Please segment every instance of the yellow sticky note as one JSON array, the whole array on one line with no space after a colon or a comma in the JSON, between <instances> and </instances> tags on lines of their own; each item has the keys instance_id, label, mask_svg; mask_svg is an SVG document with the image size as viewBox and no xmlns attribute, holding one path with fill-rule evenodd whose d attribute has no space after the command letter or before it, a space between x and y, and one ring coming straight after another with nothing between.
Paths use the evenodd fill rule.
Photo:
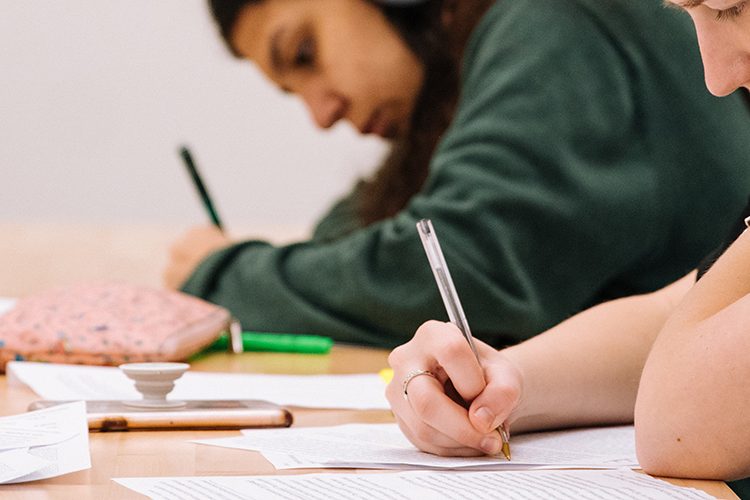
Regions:
<instances>
[{"instance_id":1,"label":"yellow sticky note","mask_svg":"<svg viewBox=\"0 0 750 500\"><path fill-rule=\"evenodd\" d=\"M392 380L393 376L393 370L389 368L385 368L381 370L380 370L378 374L384 381L387 385Z\"/></svg>"}]
</instances>

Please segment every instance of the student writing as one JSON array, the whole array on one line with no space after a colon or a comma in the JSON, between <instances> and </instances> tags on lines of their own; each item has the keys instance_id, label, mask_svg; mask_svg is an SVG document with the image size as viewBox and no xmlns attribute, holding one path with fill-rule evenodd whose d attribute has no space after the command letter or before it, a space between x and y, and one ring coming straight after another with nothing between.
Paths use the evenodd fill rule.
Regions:
<instances>
[{"instance_id":1,"label":"student writing","mask_svg":"<svg viewBox=\"0 0 750 500\"><path fill-rule=\"evenodd\" d=\"M747 357L750 327L750 231L745 231L750 210L748 205L725 244L701 268L702 277L695 284L695 272L654 293L623 298L599 305L579 314L531 340L500 351L478 341L483 371L455 326L434 321L423 324L410 342L394 350L389 358L395 374L386 392L399 424L409 438L422 449L442 455L468 455L498 452L501 442L494 428L506 421L513 431L635 421L638 458L645 471L655 475L729 480L750 476L750 457L747 453L750 436L746 419L750 403L747 394L750 372ZM750 11L745 1L713 0L690 2L671 0L672 4L686 9L695 22L705 66L706 84L712 93L724 96L743 86L740 95L750 89ZM447 398L441 384L449 377L463 398L474 401L468 411ZM415 377L408 386L408 401L404 399L399 384L410 370L429 370L434 376Z\"/></svg>"},{"instance_id":2,"label":"student writing","mask_svg":"<svg viewBox=\"0 0 750 500\"><path fill-rule=\"evenodd\" d=\"M743 162L750 153L748 111L734 99L719 102L705 92L693 30L687 18L664 8L659 0L427 1L410 6L381 6L365 0L293 0L215 1L210 3L229 47L240 57L251 60L277 85L304 98L317 125L326 128L343 119L361 131L393 139L393 153L373 178L364 180L319 223L312 239L280 248L258 240L233 243L213 228L196 228L175 244L166 274L168 284L228 307L246 328L265 331L322 333L344 341L391 347L405 340L425 318L445 316L437 290L424 284L431 281L413 225L421 218L430 218L437 229L476 336L495 345L511 344L538 333L582 309L610 298L653 290L686 273L720 239L743 202L750 175Z\"/></svg>"}]
</instances>

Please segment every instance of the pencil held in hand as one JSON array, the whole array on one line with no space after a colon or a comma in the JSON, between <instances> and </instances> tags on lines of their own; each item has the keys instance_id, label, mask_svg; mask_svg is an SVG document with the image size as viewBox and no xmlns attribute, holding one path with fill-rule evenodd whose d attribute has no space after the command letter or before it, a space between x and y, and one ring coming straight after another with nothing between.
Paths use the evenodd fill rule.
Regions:
<instances>
[{"instance_id":1,"label":"pencil held in hand","mask_svg":"<svg viewBox=\"0 0 750 500\"><path fill-rule=\"evenodd\" d=\"M212 222L219 230L223 231L223 225L216 211L211 198L205 186L194 162L190 150L185 146L180 147L180 155L193 182L205 208Z\"/></svg>"}]
</instances>

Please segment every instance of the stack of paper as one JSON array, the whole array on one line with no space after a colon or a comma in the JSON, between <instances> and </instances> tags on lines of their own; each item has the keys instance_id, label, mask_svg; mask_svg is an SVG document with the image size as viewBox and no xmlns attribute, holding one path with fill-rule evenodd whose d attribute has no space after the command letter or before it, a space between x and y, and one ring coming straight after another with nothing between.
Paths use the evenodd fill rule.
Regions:
<instances>
[{"instance_id":1,"label":"stack of paper","mask_svg":"<svg viewBox=\"0 0 750 500\"><path fill-rule=\"evenodd\" d=\"M195 443L258 451L278 469L309 468L443 469L480 470L508 470L550 468L601 468L638 467L634 445L634 431L632 426L607 427L536 433L514 436L511 442L513 461L509 462L499 457L441 457L423 452L414 447L403 435L396 424L350 424L341 426L280 429L257 429L243 430L243 436L226 438L196 440Z\"/></svg>"},{"instance_id":2,"label":"stack of paper","mask_svg":"<svg viewBox=\"0 0 750 500\"><path fill-rule=\"evenodd\" d=\"M375 374L299 376L287 375L265 375L195 372L188 372L176 381L175 388L169 395L170 399L220 400L225 399L248 399L263 400L283 405L319 408L372 409L389 409L384 393L385 387L383 380ZM118 368L25 362L9 362L7 368L9 381L24 383L44 399L53 400L128 400L141 399L140 394L135 390L133 381L128 379Z\"/></svg>"},{"instance_id":3,"label":"stack of paper","mask_svg":"<svg viewBox=\"0 0 750 500\"><path fill-rule=\"evenodd\" d=\"M226 500L261 498L265 500L286 500L297 498L308 500L379 500L383 499L398 500L441 499L482 500L576 499L639 500L703 500L714 498L695 489L674 486L666 482L627 470L578 470L568 471L470 472L411 472L355 475L351 474L315 474L296 476L191 477L171 478L122 478L115 481L155 500L181 500L185 498L220 498Z\"/></svg>"},{"instance_id":4,"label":"stack of paper","mask_svg":"<svg viewBox=\"0 0 750 500\"><path fill-rule=\"evenodd\" d=\"M0 484L33 481L91 468L85 403L80 401L37 411L0 418Z\"/></svg>"},{"instance_id":5,"label":"stack of paper","mask_svg":"<svg viewBox=\"0 0 750 500\"><path fill-rule=\"evenodd\" d=\"M427 469L433 470L375 474L314 474L299 476L282 476L122 478L115 481L155 500L176 500L189 497L235 499L256 498L285 500L295 498L310 500L373 500L387 498L391 500L434 499L487 500L500 498L514 500L583 498L588 499L629 500L634 498L650 500L705 500L713 497L694 489L679 487L624 468L637 466L634 449L633 427L628 426L547 432L514 436L512 440L513 463L499 457L457 458L439 457L421 452L413 447L394 424L353 424L335 427L247 430L242 437L194 441L198 443L261 451L277 468L332 467ZM582 467L614 470L522 470L527 469L561 469Z\"/></svg>"},{"instance_id":6,"label":"stack of paper","mask_svg":"<svg viewBox=\"0 0 750 500\"><path fill-rule=\"evenodd\" d=\"M620 466L636 466L632 427L599 428L540 433L514 436L512 440L513 463L498 457L460 458L439 457L418 451L404 438L395 424L355 424L326 428L273 429L244 431L242 437L195 441L200 443L258 450L279 468L312 467L407 468L426 468L434 470L373 474L313 474L298 476L281 475L277 476L122 478L115 481L155 500L176 500L184 498L221 498L227 500L251 498L287 500L293 498L312 500L373 500L386 498L392 500L434 499L487 500L500 498L514 500L583 498L587 499L628 500L635 498L650 500L703 500L713 498L695 489L678 487ZM523 469L560 468L610 468L614 470L518 470ZM476 471L477 467L494 471ZM438 468L460 469L450 471Z\"/></svg>"}]
</instances>

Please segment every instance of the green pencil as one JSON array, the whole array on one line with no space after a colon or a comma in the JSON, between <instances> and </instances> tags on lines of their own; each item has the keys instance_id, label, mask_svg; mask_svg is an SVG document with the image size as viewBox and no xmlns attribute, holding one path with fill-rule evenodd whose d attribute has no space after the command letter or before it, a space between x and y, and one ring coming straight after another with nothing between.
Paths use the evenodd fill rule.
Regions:
<instances>
[{"instance_id":1,"label":"green pencil","mask_svg":"<svg viewBox=\"0 0 750 500\"><path fill-rule=\"evenodd\" d=\"M329 352L333 344L333 340L328 337L316 335L289 334L283 333L251 332L245 331L242 334L243 347L245 352L252 351L264 351L298 353L315 354L325 354ZM230 342L228 335L223 334L206 350L211 351L227 351Z\"/></svg>"}]
</instances>

